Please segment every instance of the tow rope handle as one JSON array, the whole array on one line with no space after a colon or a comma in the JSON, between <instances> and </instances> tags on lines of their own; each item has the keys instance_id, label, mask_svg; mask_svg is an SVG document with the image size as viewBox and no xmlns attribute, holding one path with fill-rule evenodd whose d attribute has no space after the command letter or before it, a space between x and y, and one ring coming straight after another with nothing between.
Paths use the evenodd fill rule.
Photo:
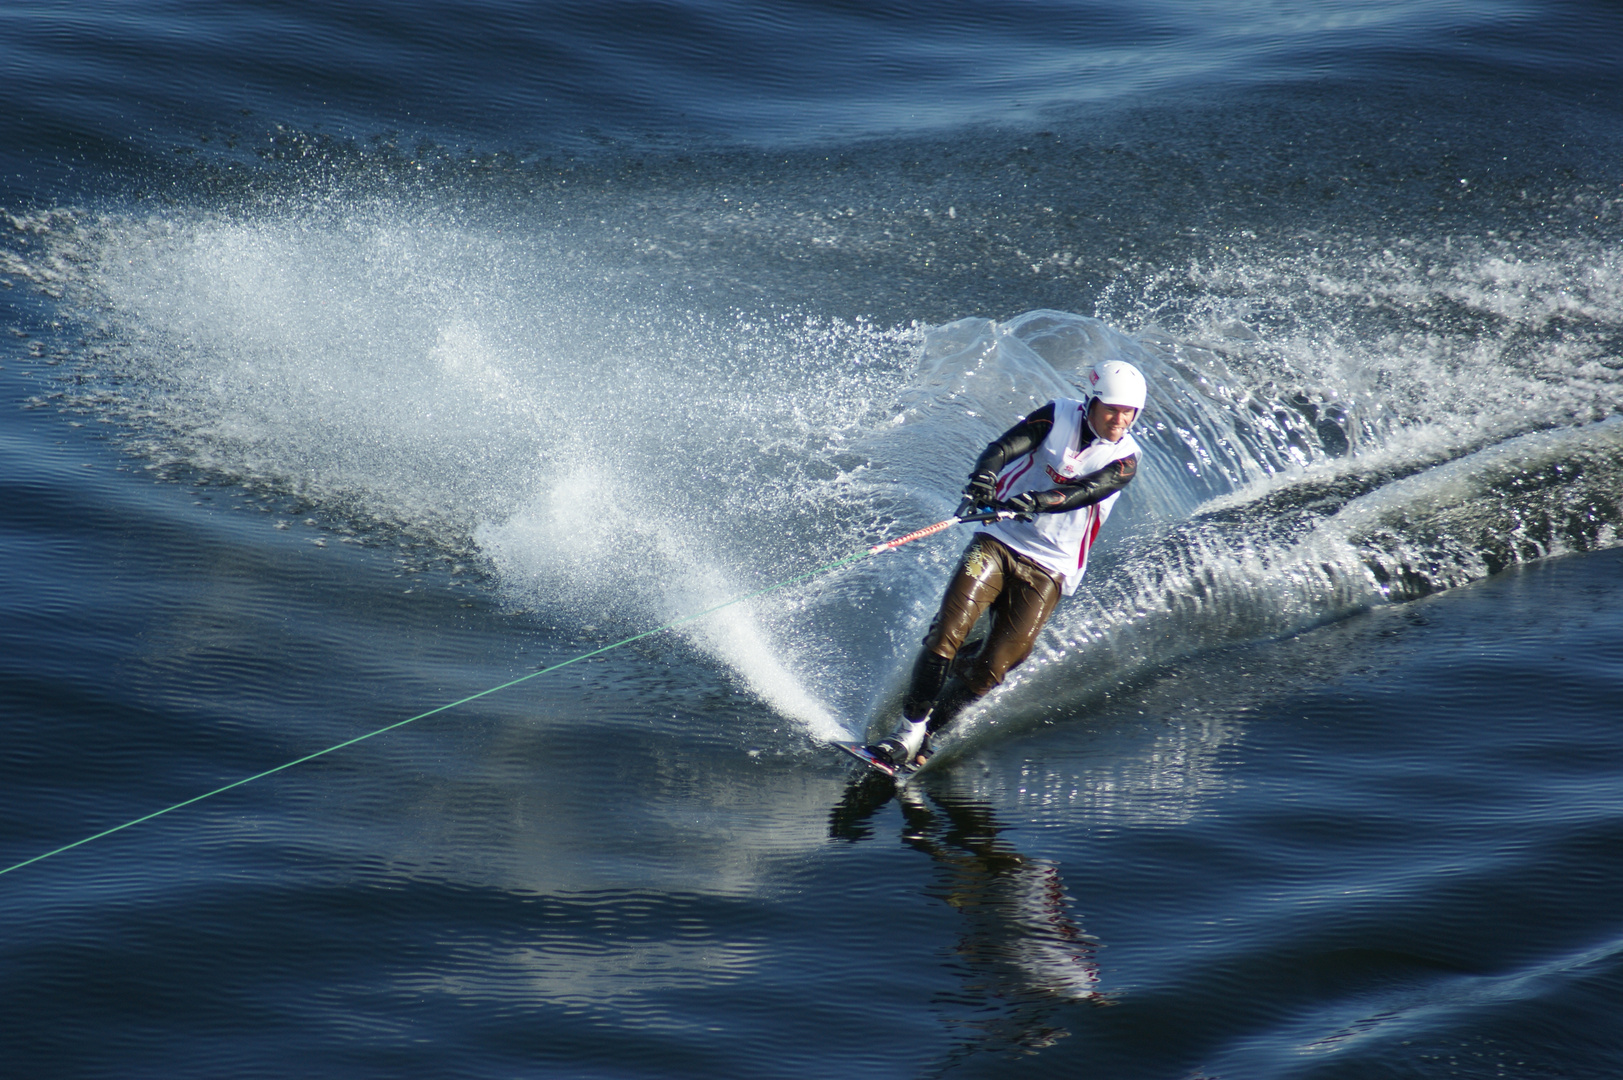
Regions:
<instances>
[{"instance_id":1,"label":"tow rope handle","mask_svg":"<svg viewBox=\"0 0 1623 1080\"><path fill-rule=\"evenodd\" d=\"M1018 516L1015 511L1003 509L991 505L977 504L967 497L953 516L898 538L871 547L866 554L870 556L892 550L906 544L935 534L959 523L977 523L1008 519Z\"/></svg>"}]
</instances>

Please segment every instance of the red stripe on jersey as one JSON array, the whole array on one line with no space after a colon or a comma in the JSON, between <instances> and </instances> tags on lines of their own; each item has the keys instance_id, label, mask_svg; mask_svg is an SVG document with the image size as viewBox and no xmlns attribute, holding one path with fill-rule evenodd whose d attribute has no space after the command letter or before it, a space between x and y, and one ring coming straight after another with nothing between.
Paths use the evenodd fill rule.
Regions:
<instances>
[{"instance_id":1,"label":"red stripe on jersey","mask_svg":"<svg viewBox=\"0 0 1623 1080\"><path fill-rule=\"evenodd\" d=\"M1078 568L1084 566L1091 547L1102 527L1102 523L1096 504L1087 508L1092 514L1091 526L1080 547L1078 563Z\"/></svg>"},{"instance_id":2,"label":"red stripe on jersey","mask_svg":"<svg viewBox=\"0 0 1623 1080\"><path fill-rule=\"evenodd\" d=\"M1003 499L1008 491L1032 466L1035 460L1035 452L1025 458L1022 464L1017 467L1013 472L1004 477L1000 478L995 490L996 495L999 500Z\"/></svg>"}]
</instances>

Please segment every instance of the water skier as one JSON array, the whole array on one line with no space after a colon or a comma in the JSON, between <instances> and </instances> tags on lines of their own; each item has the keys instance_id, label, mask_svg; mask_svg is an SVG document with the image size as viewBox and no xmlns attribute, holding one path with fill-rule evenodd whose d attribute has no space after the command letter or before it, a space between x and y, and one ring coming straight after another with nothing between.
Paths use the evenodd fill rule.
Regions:
<instances>
[{"instance_id":1,"label":"water skier","mask_svg":"<svg viewBox=\"0 0 1623 1080\"><path fill-rule=\"evenodd\" d=\"M1087 400L1057 399L1037 409L985 448L970 475L960 516L985 508L1013 511L1020 516L987 522L970 541L926 636L903 701L903 721L896 732L867 750L897 766L921 764L930 751L930 739L969 705L1001 684L1008 672L1025 660L1061 595L1072 595L1084 577L1089 553L1120 492L1136 474L1140 448L1128 432L1145 405L1146 383L1138 369L1122 361L1103 361L1090 369ZM959 655L970 630L989 607L991 624L981 647L972 655Z\"/></svg>"}]
</instances>

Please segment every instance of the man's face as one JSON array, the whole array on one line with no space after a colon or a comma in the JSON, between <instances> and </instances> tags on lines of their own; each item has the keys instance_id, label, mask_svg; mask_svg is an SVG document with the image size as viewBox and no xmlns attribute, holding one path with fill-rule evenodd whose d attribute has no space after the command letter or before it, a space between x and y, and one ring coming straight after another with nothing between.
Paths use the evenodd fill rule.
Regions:
<instances>
[{"instance_id":1,"label":"man's face","mask_svg":"<svg viewBox=\"0 0 1623 1080\"><path fill-rule=\"evenodd\" d=\"M1130 407L1107 404L1095 398L1090 408L1089 421L1094 431L1101 437L1110 442L1118 442L1127 431L1136 418L1138 410Z\"/></svg>"}]
</instances>

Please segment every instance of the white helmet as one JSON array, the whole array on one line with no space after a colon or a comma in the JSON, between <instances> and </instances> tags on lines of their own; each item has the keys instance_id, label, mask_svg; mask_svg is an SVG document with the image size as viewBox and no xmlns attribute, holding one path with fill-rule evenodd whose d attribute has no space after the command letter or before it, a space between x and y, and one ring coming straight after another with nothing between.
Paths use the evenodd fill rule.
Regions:
<instances>
[{"instance_id":1,"label":"white helmet","mask_svg":"<svg viewBox=\"0 0 1623 1080\"><path fill-rule=\"evenodd\" d=\"M1122 361L1111 360L1097 363L1088 374L1088 388L1092 396L1110 405L1130 407L1140 411L1144 408L1147 394L1146 382L1142 374L1132 365Z\"/></svg>"}]
</instances>

